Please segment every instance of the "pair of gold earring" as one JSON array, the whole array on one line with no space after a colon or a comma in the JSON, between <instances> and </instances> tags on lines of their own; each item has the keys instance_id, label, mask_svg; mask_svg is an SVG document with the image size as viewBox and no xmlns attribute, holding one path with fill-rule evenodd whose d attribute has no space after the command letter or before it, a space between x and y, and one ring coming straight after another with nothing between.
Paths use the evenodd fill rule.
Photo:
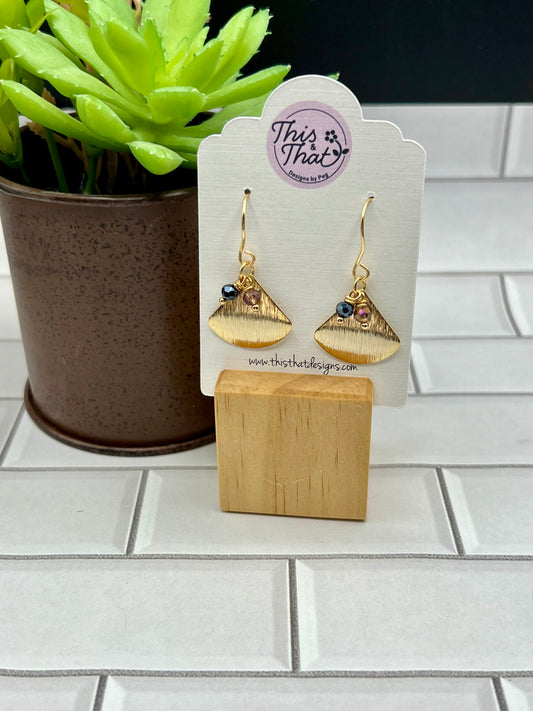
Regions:
<instances>
[{"instance_id":1,"label":"pair of gold earring","mask_svg":"<svg viewBox=\"0 0 533 711\"><path fill-rule=\"evenodd\" d=\"M364 222L367 209L374 198L369 196L363 205L360 221L361 248L352 272L354 280L353 288L336 307L336 312L315 331L314 338L321 348L337 359L356 364L367 364L381 361L391 356L400 346L400 340L379 312L366 293L366 284L370 274L369 269L361 263L365 250ZM223 286L219 307L208 320L209 326L223 340L234 345L247 348L263 348L274 344L286 337L293 327L291 321L276 304L255 278L255 255L246 249L246 210L251 191L247 188L244 192L241 225L241 245L239 251L240 269L237 281Z\"/></svg>"}]
</instances>

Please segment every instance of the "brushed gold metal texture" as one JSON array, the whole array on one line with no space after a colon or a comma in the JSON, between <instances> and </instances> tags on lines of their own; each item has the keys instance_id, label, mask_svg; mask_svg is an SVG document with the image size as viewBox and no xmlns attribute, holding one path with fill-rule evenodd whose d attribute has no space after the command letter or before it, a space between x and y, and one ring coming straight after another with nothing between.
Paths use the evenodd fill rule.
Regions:
<instances>
[{"instance_id":1,"label":"brushed gold metal texture","mask_svg":"<svg viewBox=\"0 0 533 711\"><path fill-rule=\"evenodd\" d=\"M292 324L290 320L279 308L255 278L251 278L250 287L261 292L261 297L258 303L254 306L245 303L244 296L249 289L241 291L235 299L223 302L208 320L209 327L223 340L234 345L246 348L260 348L272 345L282 340L292 330Z\"/></svg>"},{"instance_id":2,"label":"brushed gold metal texture","mask_svg":"<svg viewBox=\"0 0 533 711\"><path fill-rule=\"evenodd\" d=\"M370 320L363 324L357 321L355 313L341 321L336 313L323 323L315 332L315 340L326 352L340 360L356 364L369 364L379 362L393 355L400 348L400 340L365 293L364 300L371 310Z\"/></svg>"}]
</instances>

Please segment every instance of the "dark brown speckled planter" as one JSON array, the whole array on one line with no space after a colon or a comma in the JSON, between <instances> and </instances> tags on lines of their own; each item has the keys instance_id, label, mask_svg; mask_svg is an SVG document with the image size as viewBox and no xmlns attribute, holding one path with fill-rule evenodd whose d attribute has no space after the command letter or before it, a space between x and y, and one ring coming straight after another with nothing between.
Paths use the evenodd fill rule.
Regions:
<instances>
[{"instance_id":1,"label":"dark brown speckled planter","mask_svg":"<svg viewBox=\"0 0 533 711\"><path fill-rule=\"evenodd\" d=\"M200 394L197 256L197 197L195 188L151 196L115 197L68 195L27 188L0 177L0 208L29 373L24 403L39 426L55 438L84 449L118 455L137 455L167 453L195 447L214 439L213 401Z\"/></svg>"}]
</instances>

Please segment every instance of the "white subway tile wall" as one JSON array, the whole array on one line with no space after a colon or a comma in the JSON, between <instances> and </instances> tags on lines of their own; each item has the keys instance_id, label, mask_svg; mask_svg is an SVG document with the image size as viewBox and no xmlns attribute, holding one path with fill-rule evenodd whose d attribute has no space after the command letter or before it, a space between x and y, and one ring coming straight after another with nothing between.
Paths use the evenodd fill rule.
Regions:
<instances>
[{"instance_id":1,"label":"white subway tile wall","mask_svg":"<svg viewBox=\"0 0 533 711\"><path fill-rule=\"evenodd\" d=\"M526 555L533 556L533 517L531 513L531 501L533 501L533 467L521 468L451 469L443 472L457 524L457 530L465 552L474 555Z\"/></svg>"},{"instance_id":2,"label":"white subway tile wall","mask_svg":"<svg viewBox=\"0 0 533 711\"><path fill-rule=\"evenodd\" d=\"M218 501L217 471L179 470L152 471L149 475L134 552L156 554L160 553L219 555L233 554L262 555L385 553L455 553L455 548L435 472L431 469L410 468L406 469L374 469L369 484L367 522L317 520L253 515L221 514Z\"/></svg>"},{"instance_id":3,"label":"white subway tile wall","mask_svg":"<svg viewBox=\"0 0 533 711\"><path fill-rule=\"evenodd\" d=\"M98 682L98 677L43 677L39 678L4 676L0 678L0 708L11 711L93 711Z\"/></svg>"},{"instance_id":4,"label":"white subway tile wall","mask_svg":"<svg viewBox=\"0 0 533 711\"><path fill-rule=\"evenodd\" d=\"M1 306L0 313L0 335L3 340L21 340L21 335L12 284L9 276L0 277L0 302Z\"/></svg>"},{"instance_id":5,"label":"white subway tile wall","mask_svg":"<svg viewBox=\"0 0 533 711\"><path fill-rule=\"evenodd\" d=\"M27 368L25 360L24 349L20 340L8 341L4 341L0 340L0 362L2 366L0 370L0 398L20 398L27 378Z\"/></svg>"},{"instance_id":6,"label":"white subway tile wall","mask_svg":"<svg viewBox=\"0 0 533 711\"><path fill-rule=\"evenodd\" d=\"M533 677L523 677L525 678L507 679L503 679L502 683L507 703L508 711L533 711Z\"/></svg>"},{"instance_id":7,"label":"white subway tile wall","mask_svg":"<svg viewBox=\"0 0 533 711\"><path fill-rule=\"evenodd\" d=\"M413 336L419 338L490 337L515 335L512 324L507 313L502 296L499 276L438 274L419 274L417 282ZM458 313L457 298L459 296L461 308Z\"/></svg>"},{"instance_id":8,"label":"white subway tile wall","mask_svg":"<svg viewBox=\"0 0 533 711\"><path fill-rule=\"evenodd\" d=\"M173 709L185 709L189 711L268 711L275 707L283 711L323 711L329 707L339 711L404 711L466 711L499 711L496 697L490 680L469 678L394 679L328 678L240 678L236 679L218 678L159 678L111 677L108 682L102 711L169 711Z\"/></svg>"},{"instance_id":9,"label":"white subway tile wall","mask_svg":"<svg viewBox=\"0 0 533 711\"><path fill-rule=\"evenodd\" d=\"M121 471L18 471L0 470L0 555L98 554L113 553L125 553L141 477L141 472Z\"/></svg>"},{"instance_id":10,"label":"white subway tile wall","mask_svg":"<svg viewBox=\"0 0 533 711\"><path fill-rule=\"evenodd\" d=\"M414 342L412 349L412 358L421 391L429 393L528 393L533 394L533 340L512 338L495 340L481 338L474 340L469 339L429 340Z\"/></svg>"},{"instance_id":11,"label":"white subway tile wall","mask_svg":"<svg viewBox=\"0 0 533 711\"><path fill-rule=\"evenodd\" d=\"M400 105L392 106L368 105L363 107L363 118L370 120L386 120L395 123L402 131L404 139L415 140L425 148L427 153L427 178L492 178L500 176L503 151L503 139L508 119L509 107L504 105Z\"/></svg>"},{"instance_id":12,"label":"white subway tile wall","mask_svg":"<svg viewBox=\"0 0 533 711\"><path fill-rule=\"evenodd\" d=\"M533 616L531 612L531 589L533 585L533 568L529 561L483 560L370 560L324 559L297 562L297 578L301 665L303 670L423 671L438 670L490 671L497 669L529 670L531 665L531 641L533 637Z\"/></svg>"},{"instance_id":13,"label":"white subway tile wall","mask_svg":"<svg viewBox=\"0 0 533 711\"><path fill-rule=\"evenodd\" d=\"M510 312L514 320L518 332L523 336L533 336L533 274L524 274L520 275L509 275L504 278L504 286L506 290Z\"/></svg>"},{"instance_id":14,"label":"white subway tile wall","mask_svg":"<svg viewBox=\"0 0 533 711\"><path fill-rule=\"evenodd\" d=\"M505 164L505 175L509 177L531 177L533 174L533 104L514 105L511 110L508 142L506 159Z\"/></svg>"},{"instance_id":15,"label":"white subway tile wall","mask_svg":"<svg viewBox=\"0 0 533 711\"><path fill-rule=\"evenodd\" d=\"M362 523L223 513L219 510L215 446L161 457L105 457L68 447L42 433L22 409L26 369L5 247L0 252L0 707L15 711L133 711L281 709L337 710L533 711L533 512L533 105L363 106L365 118L394 121L407 139L418 140L427 150L428 160L408 405L403 409L374 409L367 522Z\"/></svg>"},{"instance_id":16,"label":"white subway tile wall","mask_svg":"<svg viewBox=\"0 0 533 711\"><path fill-rule=\"evenodd\" d=\"M18 560L0 560L0 580L3 593L0 599L0 668L31 670L51 669L66 670L102 668L136 670L288 670L290 666L290 640L288 566L284 560L175 560L58 559L54 560L26 560L22 567Z\"/></svg>"}]
</instances>

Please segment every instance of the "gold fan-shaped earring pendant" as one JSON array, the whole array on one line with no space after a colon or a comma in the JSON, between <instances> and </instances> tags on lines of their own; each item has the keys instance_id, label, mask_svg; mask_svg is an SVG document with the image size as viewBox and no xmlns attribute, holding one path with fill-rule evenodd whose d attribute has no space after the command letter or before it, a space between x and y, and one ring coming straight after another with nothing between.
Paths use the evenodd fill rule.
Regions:
<instances>
[{"instance_id":1,"label":"gold fan-shaped earring pendant","mask_svg":"<svg viewBox=\"0 0 533 711\"><path fill-rule=\"evenodd\" d=\"M233 283L223 285L219 308L209 317L208 325L220 338L229 343L243 348L264 348L279 342L288 335L292 328L292 323L255 278L255 255L245 249L246 234L245 223L247 201L251 190L245 190L242 212L242 236L239 257L241 264L239 278Z\"/></svg>"},{"instance_id":2,"label":"gold fan-shaped earring pendant","mask_svg":"<svg viewBox=\"0 0 533 711\"><path fill-rule=\"evenodd\" d=\"M400 339L383 317L366 293L366 282L371 272L361 262L365 250L364 227L364 219L368 205L375 198L369 197L364 204L361 215L361 250L353 270L353 275L355 280L353 288L343 301L337 304L336 312L316 330L314 336L316 341L326 352L340 360L356 364L369 364L382 361L394 354L400 348ZM358 267L364 270L364 274L358 274Z\"/></svg>"},{"instance_id":3,"label":"gold fan-shaped earring pendant","mask_svg":"<svg viewBox=\"0 0 533 711\"><path fill-rule=\"evenodd\" d=\"M400 348L400 340L364 291L360 291L355 302L350 304L350 295L346 296L346 301L338 303L336 312L315 331L315 340L326 352L340 360L356 364L367 364L379 362L393 355Z\"/></svg>"}]
</instances>

